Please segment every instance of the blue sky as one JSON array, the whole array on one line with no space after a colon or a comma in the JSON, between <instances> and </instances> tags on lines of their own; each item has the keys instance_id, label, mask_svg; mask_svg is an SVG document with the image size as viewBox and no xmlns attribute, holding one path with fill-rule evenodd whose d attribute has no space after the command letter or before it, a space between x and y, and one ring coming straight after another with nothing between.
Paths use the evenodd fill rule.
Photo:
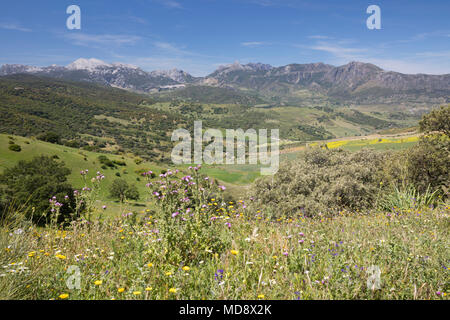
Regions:
<instances>
[{"instance_id":1,"label":"blue sky","mask_svg":"<svg viewBox=\"0 0 450 320\"><path fill-rule=\"evenodd\" d=\"M117 1L105 0L53 0L27 1L2 1L0 8L0 64L13 63L43 66L52 64L65 65L80 57L101 59L107 62L120 62L136 65L146 70L179 68L198 76L206 75L221 65L238 61L242 63L261 62L277 66L293 63L323 62L335 65L341 65L354 60L373 63L385 69L408 73L426 73L437 74L450 73L450 0L372 0L368 1L354 0L138 0ZM66 25L66 8L73 3L81 8L81 30L67 30ZM381 30L370 30L366 27L367 7L373 4L381 8Z\"/></svg>"}]
</instances>

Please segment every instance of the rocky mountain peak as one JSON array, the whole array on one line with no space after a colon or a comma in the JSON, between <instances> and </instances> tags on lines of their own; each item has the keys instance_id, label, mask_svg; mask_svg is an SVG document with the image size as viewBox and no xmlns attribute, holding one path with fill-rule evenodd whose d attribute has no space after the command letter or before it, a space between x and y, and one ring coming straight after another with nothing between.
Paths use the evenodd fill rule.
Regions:
<instances>
[{"instance_id":1,"label":"rocky mountain peak","mask_svg":"<svg viewBox=\"0 0 450 320\"><path fill-rule=\"evenodd\" d=\"M90 59L80 58L68 65L67 66L66 68L70 70L84 70L93 71L99 68L100 67L112 67L112 65L105 62L101 60L93 58Z\"/></svg>"}]
</instances>

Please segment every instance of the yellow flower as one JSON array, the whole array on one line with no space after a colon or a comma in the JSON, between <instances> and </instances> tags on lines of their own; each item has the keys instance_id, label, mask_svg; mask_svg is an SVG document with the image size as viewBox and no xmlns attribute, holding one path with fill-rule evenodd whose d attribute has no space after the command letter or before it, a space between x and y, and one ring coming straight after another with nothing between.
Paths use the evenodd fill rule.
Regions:
<instances>
[{"instance_id":1,"label":"yellow flower","mask_svg":"<svg viewBox=\"0 0 450 320\"><path fill-rule=\"evenodd\" d=\"M135 291L134 290L133 295L141 295L141 291Z\"/></svg>"},{"instance_id":2,"label":"yellow flower","mask_svg":"<svg viewBox=\"0 0 450 320\"><path fill-rule=\"evenodd\" d=\"M181 269L185 271L189 271L191 269L189 268L191 267L185 266Z\"/></svg>"},{"instance_id":3,"label":"yellow flower","mask_svg":"<svg viewBox=\"0 0 450 320\"><path fill-rule=\"evenodd\" d=\"M170 272L166 272L165 274L166 276L170 276L174 273Z\"/></svg>"},{"instance_id":4,"label":"yellow flower","mask_svg":"<svg viewBox=\"0 0 450 320\"><path fill-rule=\"evenodd\" d=\"M98 280L93 283L97 286L98 286L102 284L102 280Z\"/></svg>"},{"instance_id":5,"label":"yellow flower","mask_svg":"<svg viewBox=\"0 0 450 320\"><path fill-rule=\"evenodd\" d=\"M63 260L67 259L66 258L66 256L59 254L58 255L57 253L56 258Z\"/></svg>"},{"instance_id":6,"label":"yellow flower","mask_svg":"<svg viewBox=\"0 0 450 320\"><path fill-rule=\"evenodd\" d=\"M151 291L152 289L152 287L149 287L145 288L145 291Z\"/></svg>"},{"instance_id":7,"label":"yellow flower","mask_svg":"<svg viewBox=\"0 0 450 320\"><path fill-rule=\"evenodd\" d=\"M61 299L67 299L69 296L69 294L62 294L58 297Z\"/></svg>"},{"instance_id":8,"label":"yellow flower","mask_svg":"<svg viewBox=\"0 0 450 320\"><path fill-rule=\"evenodd\" d=\"M239 251L235 250L231 250L230 253L233 255L238 255Z\"/></svg>"},{"instance_id":9,"label":"yellow flower","mask_svg":"<svg viewBox=\"0 0 450 320\"><path fill-rule=\"evenodd\" d=\"M148 263L147 266L148 267L150 268L154 265L152 263Z\"/></svg>"},{"instance_id":10,"label":"yellow flower","mask_svg":"<svg viewBox=\"0 0 450 320\"><path fill-rule=\"evenodd\" d=\"M259 294L257 298L260 299L264 299L265 296L262 294L260 294L260 296Z\"/></svg>"},{"instance_id":11,"label":"yellow flower","mask_svg":"<svg viewBox=\"0 0 450 320\"><path fill-rule=\"evenodd\" d=\"M175 288L170 288L169 291L171 293L176 293L177 291L177 289Z\"/></svg>"},{"instance_id":12,"label":"yellow flower","mask_svg":"<svg viewBox=\"0 0 450 320\"><path fill-rule=\"evenodd\" d=\"M123 288L118 288L118 292L121 293L125 291L125 289Z\"/></svg>"}]
</instances>

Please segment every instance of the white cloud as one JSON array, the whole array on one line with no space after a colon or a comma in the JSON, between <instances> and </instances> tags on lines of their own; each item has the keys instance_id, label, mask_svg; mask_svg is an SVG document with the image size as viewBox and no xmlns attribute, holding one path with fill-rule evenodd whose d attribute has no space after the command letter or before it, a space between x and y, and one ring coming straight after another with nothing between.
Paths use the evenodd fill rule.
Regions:
<instances>
[{"instance_id":1,"label":"white cloud","mask_svg":"<svg viewBox=\"0 0 450 320\"><path fill-rule=\"evenodd\" d=\"M310 35L312 36L308 36L308 38L313 39L324 40L328 39L332 39L331 37L323 35Z\"/></svg>"},{"instance_id":2,"label":"white cloud","mask_svg":"<svg viewBox=\"0 0 450 320\"><path fill-rule=\"evenodd\" d=\"M362 53L367 51L367 49L361 48L344 47L336 44L332 44L321 42L308 48L315 50L324 51L333 54L338 57L343 58L347 58L352 57L359 53Z\"/></svg>"},{"instance_id":3,"label":"white cloud","mask_svg":"<svg viewBox=\"0 0 450 320\"><path fill-rule=\"evenodd\" d=\"M177 1L173 0L153 0L153 1L161 4L169 8L178 9L182 9L183 7L181 3Z\"/></svg>"},{"instance_id":4,"label":"white cloud","mask_svg":"<svg viewBox=\"0 0 450 320\"><path fill-rule=\"evenodd\" d=\"M128 35L98 34L96 35L92 34L74 33L69 33L64 36L73 42L73 44L85 46L95 46L102 45L102 46L109 45L118 46L127 45L133 45L142 39L138 36Z\"/></svg>"},{"instance_id":5,"label":"white cloud","mask_svg":"<svg viewBox=\"0 0 450 320\"><path fill-rule=\"evenodd\" d=\"M32 32L32 30L21 26L17 24L9 23L1 23L0 26L1 29L11 30L25 32Z\"/></svg>"},{"instance_id":6,"label":"white cloud","mask_svg":"<svg viewBox=\"0 0 450 320\"><path fill-rule=\"evenodd\" d=\"M256 41L252 42L242 42L241 45L247 47L255 47L267 45L270 45L270 43L266 42L261 42Z\"/></svg>"},{"instance_id":7,"label":"white cloud","mask_svg":"<svg viewBox=\"0 0 450 320\"><path fill-rule=\"evenodd\" d=\"M351 61L357 61L375 64L385 70L399 72L409 74L423 73L428 74L445 74L450 73L450 51L434 52L428 52L404 54L402 55L398 53L395 56L389 49L388 51L382 46L379 47L365 48L353 46L349 47L341 45L349 41L317 41L314 45L306 46L297 46L299 47L324 52L331 55L331 59L330 63L337 65L345 64Z\"/></svg>"}]
</instances>

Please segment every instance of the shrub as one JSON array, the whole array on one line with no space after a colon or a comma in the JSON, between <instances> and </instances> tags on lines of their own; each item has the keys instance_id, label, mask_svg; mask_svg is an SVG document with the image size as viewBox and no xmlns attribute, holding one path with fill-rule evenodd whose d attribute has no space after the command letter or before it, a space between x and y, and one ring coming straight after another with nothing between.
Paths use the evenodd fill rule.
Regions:
<instances>
[{"instance_id":1,"label":"shrub","mask_svg":"<svg viewBox=\"0 0 450 320\"><path fill-rule=\"evenodd\" d=\"M212 179L206 178L199 173L200 167L190 168L192 174L177 179L178 169L174 172L170 170L161 175L161 180L154 182L150 182L150 175L146 175L149 181L147 185L150 189L157 206L157 217L163 239L163 243L168 246L168 251L171 255L166 255L167 262L174 265L178 265L182 262L186 264L197 263L208 259L212 253L220 254L230 245L229 239L221 237L220 233L223 229L223 219L227 216L231 216L230 208L224 205L223 191Z\"/></svg>"},{"instance_id":2,"label":"shrub","mask_svg":"<svg viewBox=\"0 0 450 320\"><path fill-rule=\"evenodd\" d=\"M61 139L59 135L57 133L53 132L47 132L42 134L37 137L39 140L47 142L56 144L60 144L61 143Z\"/></svg>"},{"instance_id":3,"label":"shrub","mask_svg":"<svg viewBox=\"0 0 450 320\"><path fill-rule=\"evenodd\" d=\"M425 192L429 186L434 190L439 190L444 194L448 192L450 181L450 175L449 171L450 165L450 139L447 135L441 134L432 134L421 138L418 144L414 148L410 149L407 155L408 181L414 185L419 192Z\"/></svg>"},{"instance_id":4,"label":"shrub","mask_svg":"<svg viewBox=\"0 0 450 320\"><path fill-rule=\"evenodd\" d=\"M139 200L140 196L139 192L136 187L135 185L129 185L125 180L121 179L115 179L112 184L110 188L110 196L113 198L119 199L122 203L123 202L127 199L134 200Z\"/></svg>"},{"instance_id":5,"label":"shrub","mask_svg":"<svg viewBox=\"0 0 450 320\"><path fill-rule=\"evenodd\" d=\"M440 190L444 195L448 197L448 190L450 186L450 175L449 171L450 165L450 104L448 106L433 110L420 121L420 130L426 134L420 139L419 144L408 153L407 166L408 164L408 180L421 192L425 192L429 186L434 190Z\"/></svg>"},{"instance_id":6,"label":"shrub","mask_svg":"<svg viewBox=\"0 0 450 320\"><path fill-rule=\"evenodd\" d=\"M68 147L75 148L79 148L81 147L81 143L79 141L75 140L67 140L69 141L65 141L64 145Z\"/></svg>"},{"instance_id":7,"label":"shrub","mask_svg":"<svg viewBox=\"0 0 450 320\"><path fill-rule=\"evenodd\" d=\"M99 162L103 165L105 165L111 168L116 168L116 167L115 163L105 156L103 155L102 155L98 157Z\"/></svg>"},{"instance_id":8,"label":"shrub","mask_svg":"<svg viewBox=\"0 0 450 320\"><path fill-rule=\"evenodd\" d=\"M258 179L252 189L252 195L256 197L257 205L265 206L270 213L275 216L301 214L308 216L314 216L320 213L332 213L342 209L355 210L361 210L373 207L377 199L383 175L382 170L384 163L388 157L388 153L366 150L353 153L337 149L327 150L317 148L304 151L296 161L292 161L282 165L275 176Z\"/></svg>"},{"instance_id":9,"label":"shrub","mask_svg":"<svg viewBox=\"0 0 450 320\"><path fill-rule=\"evenodd\" d=\"M410 209L422 209L426 207L434 206L438 205L440 201L437 189L435 192L432 192L429 186L424 193L418 192L412 184L400 187L394 186L392 192L386 192L379 202L378 205L380 209L386 211L390 211L398 209L403 211Z\"/></svg>"},{"instance_id":10,"label":"shrub","mask_svg":"<svg viewBox=\"0 0 450 320\"><path fill-rule=\"evenodd\" d=\"M64 166L64 164L46 156L38 156L29 161L21 161L14 167L6 169L4 173L0 176L0 184L5 187L5 196L6 203L22 207L26 206L32 210L27 210L27 215L32 217L34 223L43 224L50 222L54 217L54 210L52 213L52 204L48 199L53 199L55 203L63 205L58 208L59 222L72 218L75 205L72 186L67 183L67 177L70 173L70 170Z\"/></svg>"},{"instance_id":11,"label":"shrub","mask_svg":"<svg viewBox=\"0 0 450 320\"><path fill-rule=\"evenodd\" d=\"M112 161L115 165L122 166L126 166L126 162L124 161L118 160L114 160Z\"/></svg>"},{"instance_id":12,"label":"shrub","mask_svg":"<svg viewBox=\"0 0 450 320\"><path fill-rule=\"evenodd\" d=\"M14 152L21 152L21 150L22 150L20 146L16 144L13 144L9 145L9 150L13 151Z\"/></svg>"},{"instance_id":13,"label":"shrub","mask_svg":"<svg viewBox=\"0 0 450 320\"><path fill-rule=\"evenodd\" d=\"M6 206L4 202L4 192L2 188L0 186L0 222L3 218L3 217Z\"/></svg>"},{"instance_id":14,"label":"shrub","mask_svg":"<svg viewBox=\"0 0 450 320\"><path fill-rule=\"evenodd\" d=\"M431 133L432 132L439 132L448 136L450 135L450 105L442 106L438 109L434 109L428 114L423 116L423 117L419 124L421 132Z\"/></svg>"}]
</instances>

